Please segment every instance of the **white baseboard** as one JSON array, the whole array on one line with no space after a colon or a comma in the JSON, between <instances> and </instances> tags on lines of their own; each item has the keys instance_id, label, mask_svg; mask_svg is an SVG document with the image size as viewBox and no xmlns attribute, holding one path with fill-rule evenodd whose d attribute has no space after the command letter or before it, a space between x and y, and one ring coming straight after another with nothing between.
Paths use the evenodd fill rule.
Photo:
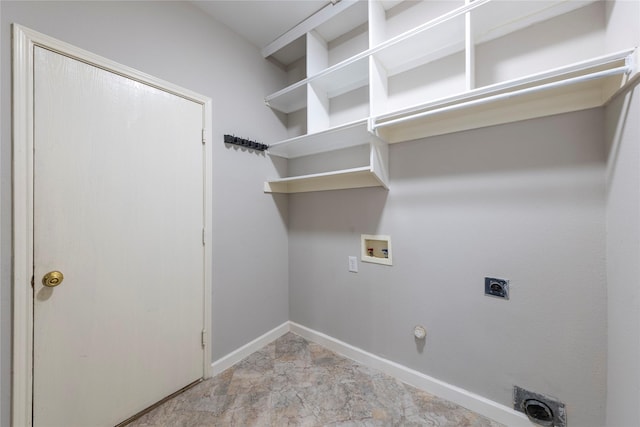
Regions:
<instances>
[{"instance_id":1,"label":"white baseboard","mask_svg":"<svg viewBox=\"0 0 640 427\"><path fill-rule=\"evenodd\" d=\"M525 415L508 407L456 386L447 383L363 350L329 336L293 322L289 322L291 332L292 332L370 368L376 369L396 378L405 383L457 404L510 427L530 427L535 426Z\"/></svg>"},{"instance_id":2,"label":"white baseboard","mask_svg":"<svg viewBox=\"0 0 640 427\"><path fill-rule=\"evenodd\" d=\"M535 426L525 415L508 407L466 390L378 356L319 332L290 321L284 323L231 353L216 361L212 365L212 375L217 375L268 344L290 331L310 341L314 342L363 365L383 372L405 383L471 410L510 427L530 427Z\"/></svg>"},{"instance_id":3,"label":"white baseboard","mask_svg":"<svg viewBox=\"0 0 640 427\"><path fill-rule=\"evenodd\" d=\"M245 345L212 363L211 368L211 375L214 376L231 367L253 353L261 349L268 344L290 331L289 322L286 322L271 330Z\"/></svg>"}]
</instances>

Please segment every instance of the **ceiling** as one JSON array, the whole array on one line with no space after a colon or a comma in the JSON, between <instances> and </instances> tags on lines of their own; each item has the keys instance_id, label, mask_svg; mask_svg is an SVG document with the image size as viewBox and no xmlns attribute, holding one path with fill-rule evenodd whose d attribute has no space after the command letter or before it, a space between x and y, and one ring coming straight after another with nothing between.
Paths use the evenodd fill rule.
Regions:
<instances>
[{"instance_id":1,"label":"ceiling","mask_svg":"<svg viewBox=\"0 0 640 427\"><path fill-rule=\"evenodd\" d=\"M235 32L261 49L295 26L327 5L331 4L330 0L193 0L192 3L202 10L230 28Z\"/></svg>"}]
</instances>

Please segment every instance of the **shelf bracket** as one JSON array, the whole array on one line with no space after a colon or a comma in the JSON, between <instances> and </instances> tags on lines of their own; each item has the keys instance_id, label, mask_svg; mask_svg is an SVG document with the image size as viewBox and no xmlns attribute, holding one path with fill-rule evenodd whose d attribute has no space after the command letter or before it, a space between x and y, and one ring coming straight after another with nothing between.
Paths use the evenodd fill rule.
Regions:
<instances>
[{"instance_id":1,"label":"shelf bracket","mask_svg":"<svg viewBox=\"0 0 640 427\"><path fill-rule=\"evenodd\" d=\"M375 125L375 117L369 117L367 120L367 131L374 136L378 138L380 138L379 132L378 131Z\"/></svg>"},{"instance_id":2,"label":"shelf bracket","mask_svg":"<svg viewBox=\"0 0 640 427\"><path fill-rule=\"evenodd\" d=\"M628 55L625 59L625 65L627 68L627 72L626 70L625 74L629 75L633 73L636 67L636 62L637 48L632 54Z\"/></svg>"}]
</instances>

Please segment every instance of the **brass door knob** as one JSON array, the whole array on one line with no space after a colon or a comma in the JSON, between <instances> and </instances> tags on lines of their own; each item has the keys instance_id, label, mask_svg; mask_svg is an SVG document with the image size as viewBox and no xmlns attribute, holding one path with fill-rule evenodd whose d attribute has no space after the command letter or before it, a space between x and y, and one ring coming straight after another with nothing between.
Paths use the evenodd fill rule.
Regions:
<instances>
[{"instance_id":1,"label":"brass door knob","mask_svg":"<svg viewBox=\"0 0 640 427\"><path fill-rule=\"evenodd\" d=\"M43 285L47 287L55 287L61 284L64 278L63 274L61 272L57 271L53 271L44 275L43 279L42 280Z\"/></svg>"}]
</instances>

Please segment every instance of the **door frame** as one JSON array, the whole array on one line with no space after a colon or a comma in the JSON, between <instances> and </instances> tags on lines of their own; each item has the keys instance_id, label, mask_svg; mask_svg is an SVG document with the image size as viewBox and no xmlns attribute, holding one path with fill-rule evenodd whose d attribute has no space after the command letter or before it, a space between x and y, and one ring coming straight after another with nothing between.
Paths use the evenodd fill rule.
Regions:
<instances>
[{"instance_id":1,"label":"door frame","mask_svg":"<svg viewBox=\"0 0 640 427\"><path fill-rule=\"evenodd\" d=\"M33 93L33 66L34 48L38 46L190 100L203 106L204 188L204 269L203 304L204 315L203 334L203 378L211 376L211 348L212 238L212 103L212 99L120 64L14 23L13 30L13 212L13 330L12 426L32 426L33 360L33 293L32 289L33 271L33 204L34 186Z\"/></svg>"}]
</instances>

